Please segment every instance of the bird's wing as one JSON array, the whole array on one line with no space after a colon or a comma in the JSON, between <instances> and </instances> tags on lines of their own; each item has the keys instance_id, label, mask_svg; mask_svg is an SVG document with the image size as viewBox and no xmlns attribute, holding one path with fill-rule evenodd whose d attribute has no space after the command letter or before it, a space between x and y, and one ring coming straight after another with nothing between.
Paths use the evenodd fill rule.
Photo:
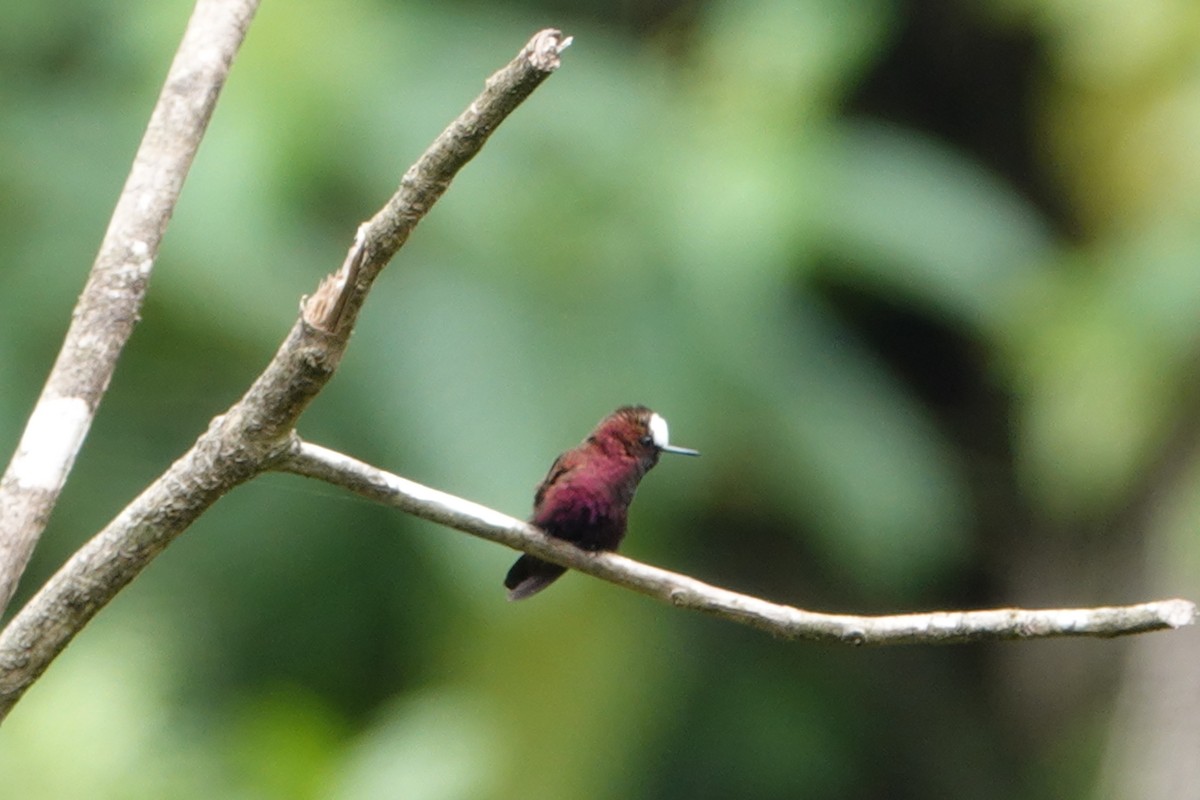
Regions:
<instances>
[{"instance_id":1,"label":"bird's wing","mask_svg":"<svg viewBox=\"0 0 1200 800\"><path fill-rule=\"evenodd\" d=\"M547 489L561 477L575 467L574 459L570 458L572 451L568 451L558 456L551 466L546 476L538 486L535 492L534 505L535 509L542 504Z\"/></svg>"}]
</instances>

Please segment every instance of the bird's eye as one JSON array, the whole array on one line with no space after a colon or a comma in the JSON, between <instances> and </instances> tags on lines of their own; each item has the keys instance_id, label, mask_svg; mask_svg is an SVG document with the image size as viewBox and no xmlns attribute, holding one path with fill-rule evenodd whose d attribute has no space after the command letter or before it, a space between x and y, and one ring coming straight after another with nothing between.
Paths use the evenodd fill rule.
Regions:
<instances>
[{"instance_id":1,"label":"bird's eye","mask_svg":"<svg viewBox=\"0 0 1200 800\"><path fill-rule=\"evenodd\" d=\"M654 437L648 434L643 436L639 440L642 445L649 446L654 444Z\"/></svg>"}]
</instances>

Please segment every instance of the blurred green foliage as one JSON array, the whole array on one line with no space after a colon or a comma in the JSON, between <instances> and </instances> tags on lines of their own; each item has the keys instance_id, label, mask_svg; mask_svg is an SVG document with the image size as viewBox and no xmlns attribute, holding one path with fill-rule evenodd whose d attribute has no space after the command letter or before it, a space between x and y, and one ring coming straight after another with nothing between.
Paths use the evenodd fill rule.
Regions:
<instances>
[{"instance_id":1,"label":"blurred green foliage","mask_svg":"<svg viewBox=\"0 0 1200 800\"><path fill-rule=\"evenodd\" d=\"M298 299L339 263L356 227L392 192L405 167L535 30L551 23L576 36L562 67L504 126L421 226L375 290L339 375L303 420L302 435L402 474L519 515L551 459L619 403L646 402L671 419L676 440L705 451L699 462L662 464L635 505L626 552L707 580L809 607L851 611L1132 601L1156 592L1196 596L1195 548L1200 246L1200 16L1190 4L997 0L981 3L785 0L635 3L303 1L263 6L227 87L163 247L145 313L27 578L22 599L178 454L263 366L295 315ZM505 604L500 580L513 554L288 476L268 476L227 497L78 638L0 730L0 774L15 797L476 798L1082 797L1094 785L1122 645L1096 642L854 652L775 642L574 576L528 604ZM55 12L18 0L0 10L0 334L0 448L10 452L50 364L189 9L187 2L58 3Z\"/></svg>"}]
</instances>

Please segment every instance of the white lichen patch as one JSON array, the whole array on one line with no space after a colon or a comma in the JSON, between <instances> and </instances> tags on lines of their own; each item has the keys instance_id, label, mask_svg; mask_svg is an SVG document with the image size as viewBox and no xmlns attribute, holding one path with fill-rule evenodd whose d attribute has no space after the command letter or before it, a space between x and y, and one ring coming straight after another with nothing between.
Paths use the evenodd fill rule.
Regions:
<instances>
[{"instance_id":1,"label":"white lichen patch","mask_svg":"<svg viewBox=\"0 0 1200 800\"><path fill-rule=\"evenodd\" d=\"M10 474L23 489L55 490L60 487L88 430L91 415L85 400L73 397L50 397L40 401L29 419L10 468Z\"/></svg>"}]
</instances>

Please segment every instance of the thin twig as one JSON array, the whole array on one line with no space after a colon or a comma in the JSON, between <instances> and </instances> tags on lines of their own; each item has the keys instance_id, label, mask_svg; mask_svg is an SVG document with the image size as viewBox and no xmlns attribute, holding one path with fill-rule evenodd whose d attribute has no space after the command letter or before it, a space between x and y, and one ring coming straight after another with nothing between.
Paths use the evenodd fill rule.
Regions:
<instances>
[{"instance_id":1,"label":"thin twig","mask_svg":"<svg viewBox=\"0 0 1200 800\"><path fill-rule=\"evenodd\" d=\"M161 240L233 60L260 0L198 0L149 122L60 351L14 455L0 483L0 613L7 605L42 533L110 381L119 356L136 323Z\"/></svg>"},{"instance_id":2,"label":"thin twig","mask_svg":"<svg viewBox=\"0 0 1200 800\"><path fill-rule=\"evenodd\" d=\"M310 443L297 441L292 452L278 463L275 468L338 485L369 499L404 510L414 515L549 560L680 607L701 611L785 638L859 645L931 643L945 644L977 641L1076 636L1110 637L1192 625L1195 617L1195 603L1177 598L1128 606L1032 610L1015 608L876 616L856 616L813 612L730 591L612 553L591 553L550 537L529 524L486 507L393 475L337 452Z\"/></svg>"},{"instance_id":3,"label":"thin twig","mask_svg":"<svg viewBox=\"0 0 1200 800\"><path fill-rule=\"evenodd\" d=\"M399 189L379 213L359 229L343 280L326 279L312 299L305 301L300 317L270 363L238 402L215 420L190 449L98 534L81 547L0 632L0 719L93 616L225 492L267 470L293 449L294 427L300 415L333 374L348 344L354 320L373 281L459 170L477 154L496 127L558 66L558 56L570 41L557 30L540 31L513 61L490 78L482 94L442 133L403 178Z\"/></svg>"},{"instance_id":4,"label":"thin twig","mask_svg":"<svg viewBox=\"0 0 1200 800\"><path fill-rule=\"evenodd\" d=\"M302 317L311 327L333 333L353 324L367 291L379 273L436 201L441 197L458 171L478 153L500 123L560 65L560 56L573 40L554 29L546 29L535 35L510 64L489 78L481 95L448 126L403 177L398 191L378 213L360 227L341 269L325 280L312 298L305 300Z\"/></svg>"}]
</instances>

